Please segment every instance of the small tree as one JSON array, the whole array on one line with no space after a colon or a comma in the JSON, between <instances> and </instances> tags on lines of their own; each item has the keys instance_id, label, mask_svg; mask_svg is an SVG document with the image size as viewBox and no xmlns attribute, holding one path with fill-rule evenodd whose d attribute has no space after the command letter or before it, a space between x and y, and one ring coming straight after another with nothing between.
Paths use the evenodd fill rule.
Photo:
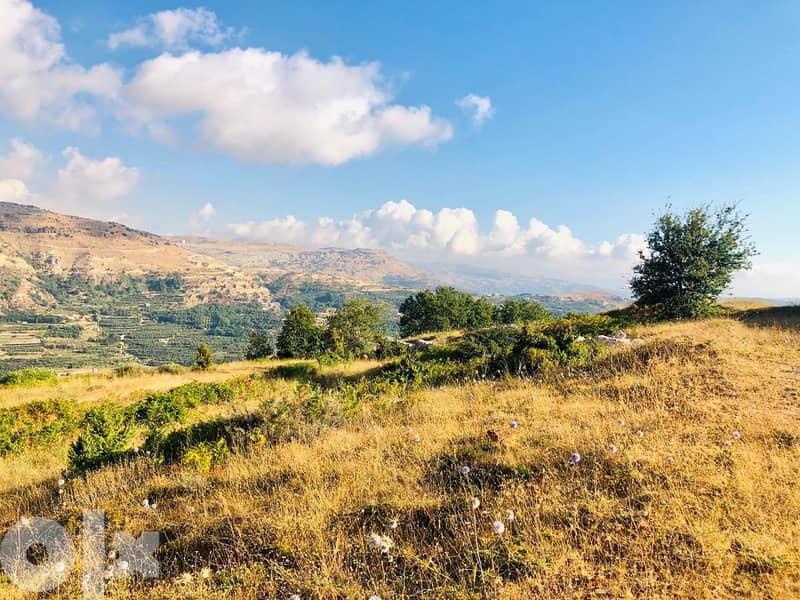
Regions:
<instances>
[{"instance_id":1,"label":"small tree","mask_svg":"<svg viewBox=\"0 0 800 600\"><path fill-rule=\"evenodd\" d=\"M635 266L630 286L638 305L652 308L662 318L691 318L710 313L715 309L718 296L727 289L736 271L751 268L751 258L758 253L747 235L745 223L746 217L738 213L735 205L725 205L716 210L706 207L692 209L681 215L667 211L658 218L653 229L647 236L648 253L640 252L640 263Z\"/></svg>"},{"instance_id":2,"label":"small tree","mask_svg":"<svg viewBox=\"0 0 800 600\"><path fill-rule=\"evenodd\" d=\"M313 312L303 304L298 304L291 308L284 322L277 339L277 348L278 356L282 358L314 358L321 352L322 329L316 324L316 318Z\"/></svg>"},{"instance_id":3,"label":"small tree","mask_svg":"<svg viewBox=\"0 0 800 600\"><path fill-rule=\"evenodd\" d=\"M265 334L255 331L251 331L249 336L248 343L245 353L245 360L255 360L269 357L273 355L274 350L268 338Z\"/></svg>"},{"instance_id":4,"label":"small tree","mask_svg":"<svg viewBox=\"0 0 800 600\"><path fill-rule=\"evenodd\" d=\"M89 410L84 417L84 432L71 446L69 450L69 463L71 468L82 472L115 460L122 455L128 448L134 433L132 414L125 408L112 403L104 403Z\"/></svg>"},{"instance_id":5,"label":"small tree","mask_svg":"<svg viewBox=\"0 0 800 600\"><path fill-rule=\"evenodd\" d=\"M211 349L207 344L203 343L198 346L197 351L197 355L194 364L194 368L201 370L207 370L213 365L213 357Z\"/></svg>"}]
</instances>

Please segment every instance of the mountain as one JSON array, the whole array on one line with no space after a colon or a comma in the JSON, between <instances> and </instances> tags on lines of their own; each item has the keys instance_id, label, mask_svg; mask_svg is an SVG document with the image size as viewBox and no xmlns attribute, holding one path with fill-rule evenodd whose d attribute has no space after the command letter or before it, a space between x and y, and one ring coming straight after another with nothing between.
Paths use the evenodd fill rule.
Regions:
<instances>
[{"instance_id":1,"label":"mountain","mask_svg":"<svg viewBox=\"0 0 800 600\"><path fill-rule=\"evenodd\" d=\"M404 297L428 282L421 274L382 251L298 248L273 244L238 243L206 238L182 238L179 242L118 224L59 214L32 206L0 202L0 372L28 366L63 368L115 364L134 361L156 364L170 362L191 363L198 343L209 343L220 360L240 359L249 333L254 329L276 334L285 308L302 301L318 312L339 306L351 297L364 295L396 306Z\"/></svg>"},{"instance_id":2,"label":"mountain","mask_svg":"<svg viewBox=\"0 0 800 600\"><path fill-rule=\"evenodd\" d=\"M426 273L428 277L454 287L476 294L492 296L520 296L534 299L556 314L563 314L569 312L586 312L595 313L619 307L628 303L626 299L620 296L593 286L558 279L507 273L495 270L459 264L439 263L415 263L416 267Z\"/></svg>"},{"instance_id":3,"label":"mountain","mask_svg":"<svg viewBox=\"0 0 800 600\"><path fill-rule=\"evenodd\" d=\"M211 257L237 267L252 269L271 275L297 274L350 282L358 285L383 286L425 287L433 284L431 279L381 249L312 248L264 242L235 241L206 237L170 237L179 246L198 254Z\"/></svg>"},{"instance_id":4,"label":"mountain","mask_svg":"<svg viewBox=\"0 0 800 600\"><path fill-rule=\"evenodd\" d=\"M3 269L0 279L0 309L20 309L53 308L59 305L46 284L55 280L80 280L93 285L112 283L127 278L179 277L184 291L183 304L190 305L206 302L256 302L268 306L271 302L270 294L255 276L214 259L192 253L159 236L130 228L120 224L64 215L30 206L0 202L0 265Z\"/></svg>"}]
</instances>

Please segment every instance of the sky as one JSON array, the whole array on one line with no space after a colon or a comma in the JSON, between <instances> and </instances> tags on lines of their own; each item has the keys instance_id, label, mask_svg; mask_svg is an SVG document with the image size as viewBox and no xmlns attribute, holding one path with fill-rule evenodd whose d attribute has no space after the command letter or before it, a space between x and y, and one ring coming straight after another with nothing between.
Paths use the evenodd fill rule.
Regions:
<instances>
[{"instance_id":1,"label":"sky","mask_svg":"<svg viewBox=\"0 0 800 600\"><path fill-rule=\"evenodd\" d=\"M404 259L490 266L506 272L555 277L622 290L656 215L668 205L677 210L710 203L738 202L760 253L751 271L737 276L732 292L741 296L800 297L800 250L796 230L800 213L800 2L452 2L212 2L188 4L0 0L0 200L23 202L71 214L114 220L162 234L199 234L310 245L383 248Z\"/></svg>"}]
</instances>

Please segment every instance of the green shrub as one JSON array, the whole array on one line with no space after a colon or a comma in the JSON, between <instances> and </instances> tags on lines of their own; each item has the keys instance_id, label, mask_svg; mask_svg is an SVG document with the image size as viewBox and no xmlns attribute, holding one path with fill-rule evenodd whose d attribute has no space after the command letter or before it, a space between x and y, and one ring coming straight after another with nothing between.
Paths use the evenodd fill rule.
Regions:
<instances>
[{"instance_id":1,"label":"green shrub","mask_svg":"<svg viewBox=\"0 0 800 600\"><path fill-rule=\"evenodd\" d=\"M188 369L181 365L174 363L167 363L157 367L157 372L161 374L171 374L175 375L185 373Z\"/></svg>"},{"instance_id":2,"label":"green shrub","mask_svg":"<svg viewBox=\"0 0 800 600\"><path fill-rule=\"evenodd\" d=\"M40 368L27 368L19 370L11 371L0 377L0 385L9 386L15 385L24 386L33 386L48 383L55 383L57 380L57 376L52 370Z\"/></svg>"},{"instance_id":3,"label":"green shrub","mask_svg":"<svg viewBox=\"0 0 800 600\"><path fill-rule=\"evenodd\" d=\"M136 417L138 421L142 422L151 430L158 430L175 423L184 422L186 415L186 407L184 402L179 396L169 393L149 396L136 410Z\"/></svg>"},{"instance_id":4,"label":"green shrub","mask_svg":"<svg viewBox=\"0 0 800 600\"><path fill-rule=\"evenodd\" d=\"M143 366L137 363L125 363L127 364L120 365L115 368L114 371L115 376L120 377L132 377L141 376L145 370Z\"/></svg>"},{"instance_id":5,"label":"green shrub","mask_svg":"<svg viewBox=\"0 0 800 600\"><path fill-rule=\"evenodd\" d=\"M310 381L316 379L319 375L317 367L313 363L305 362L297 362L277 366L272 372L277 377L285 379L304 381Z\"/></svg>"},{"instance_id":6,"label":"green shrub","mask_svg":"<svg viewBox=\"0 0 800 600\"><path fill-rule=\"evenodd\" d=\"M74 402L58 400L45 400L0 410L0 455L21 451L29 447L50 445L61 441L76 431L78 427L78 411Z\"/></svg>"},{"instance_id":7,"label":"green shrub","mask_svg":"<svg viewBox=\"0 0 800 600\"><path fill-rule=\"evenodd\" d=\"M133 416L129 410L112 403L104 403L89 410L84 417L84 432L72 445L69 452L69 463L71 468L81 473L116 460L122 456L129 447L134 433Z\"/></svg>"},{"instance_id":8,"label":"green shrub","mask_svg":"<svg viewBox=\"0 0 800 600\"><path fill-rule=\"evenodd\" d=\"M181 461L182 466L196 470L200 472L208 472L213 465L222 464L226 459L229 452L227 444L224 438L220 438L215 443L207 442L201 442L187 450Z\"/></svg>"}]
</instances>

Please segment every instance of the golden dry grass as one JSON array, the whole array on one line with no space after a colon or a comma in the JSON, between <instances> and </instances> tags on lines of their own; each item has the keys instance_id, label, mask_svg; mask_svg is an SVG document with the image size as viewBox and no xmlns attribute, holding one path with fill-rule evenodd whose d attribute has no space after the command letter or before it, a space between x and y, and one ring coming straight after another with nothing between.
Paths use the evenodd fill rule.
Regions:
<instances>
[{"instance_id":1,"label":"golden dry grass","mask_svg":"<svg viewBox=\"0 0 800 600\"><path fill-rule=\"evenodd\" d=\"M315 429L277 446L257 446L209 473L159 466L143 459L97 471L67 484L66 507L56 509L58 458L42 459L50 478L33 485L7 476L0 484L0 518L5 529L23 515L40 514L75 523L84 507L105 509L113 525L135 534L145 530L162 532L163 542L159 555L165 577L155 582L117 580L109 585L108 598L290 598L392 598L800 598L800 332L794 327L764 327L732 318L696 322L642 327L632 332L648 341L644 347L614 352L586 371L558 374L536 382L514 380L426 390L365 405L358 417L341 426ZM145 387L170 387L159 379L112 382L97 398ZM36 473L44 468L28 456L4 460L5 470ZM384 555L369 546L370 533L391 537L394 546ZM76 576L49 597L76 598L81 578ZM0 585L2 598L24 597L9 584ZM156 511L142 508L144 497L159 500ZM495 519L507 526L502 536L492 532ZM583 458L574 466L568 460L575 451ZM346 375L375 365L353 365ZM228 369L252 370L252 365L230 365Z\"/></svg>"}]
</instances>

